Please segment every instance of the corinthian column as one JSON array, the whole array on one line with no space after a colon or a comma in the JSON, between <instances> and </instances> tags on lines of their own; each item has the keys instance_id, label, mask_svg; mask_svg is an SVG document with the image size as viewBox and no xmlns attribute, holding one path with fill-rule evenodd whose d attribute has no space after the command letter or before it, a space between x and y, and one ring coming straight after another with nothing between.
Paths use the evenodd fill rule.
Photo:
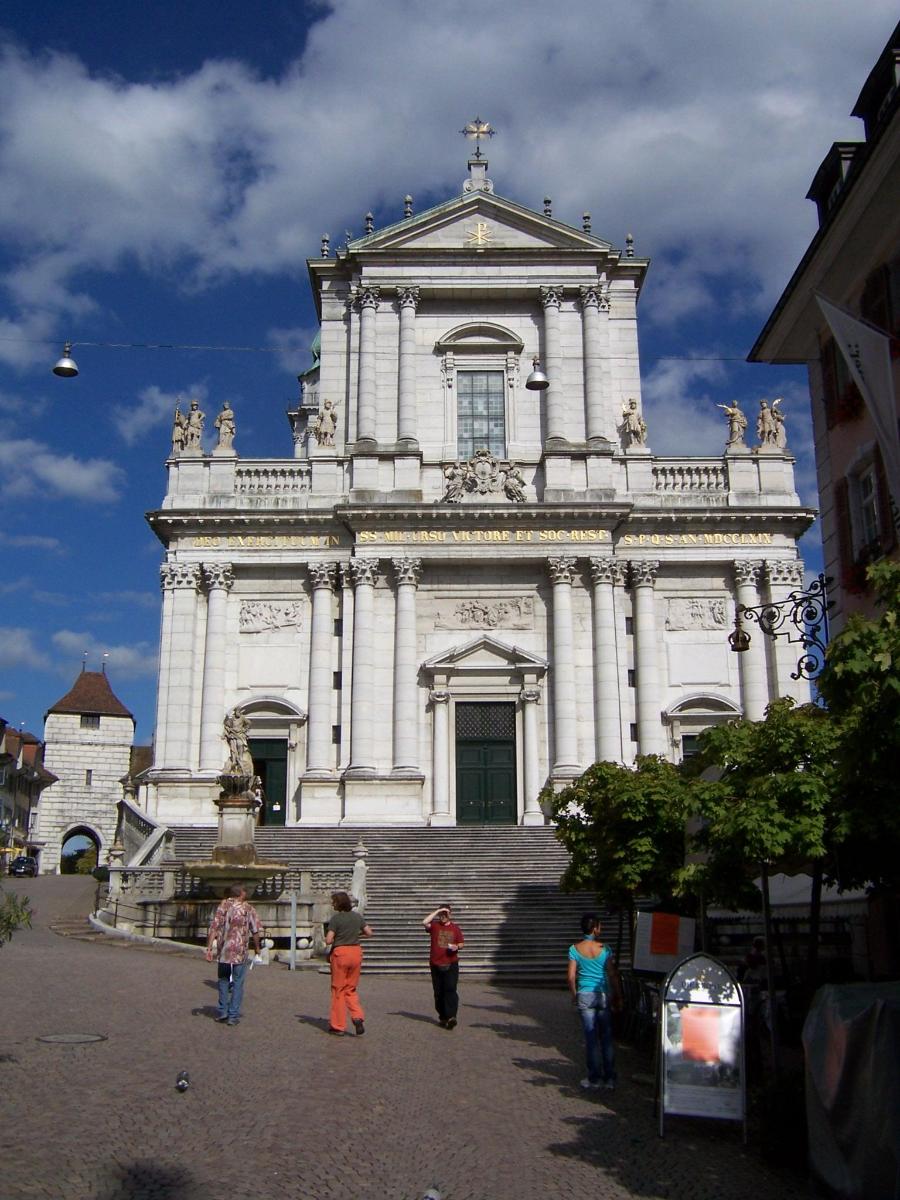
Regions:
<instances>
[{"instance_id":1,"label":"corinthian column","mask_svg":"<svg viewBox=\"0 0 900 1200\"><path fill-rule=\"evenodd\" d=\"M634 608L633 626L636 649L636 699L639 753L665 755L665 746L661 717L662 703L659 666L659 647L656 624L654 583L659 567L659 561L639 560L630 563Z\"/></svg>"},{"instance_id":2,"label":"corinthian column","mask_svg":"<svg viewBox=\"0 0 900 1200\"><path fill-rule=\"evenodd\" d=\"M608 341L608 329L606 323L609 307L608 298L602 284L598 283L580 288L582 316L583 360L586 415L586 435L589 443L599 443L609 440L610 434L604 427L603 361Z\"/></svg>"},{"instance_id":3,"label":"corinthian column","mask_svg":"<svg viewBox=\"0 0 900 1200\"><path fill-rule=\"evenodd\" d=\"M622 757L620 687L615 616L615 585L624 585L624 565L609 557L591 557L589 561L593 588L593 650L595 717L595 750L598 761L620 761Z\"/></svg>"},{"instance_id":4,"label":"corinthian column","mask_svg":"<svg viewBox=\"0 0 900 1200\"><path fill-rule=\"evenodd\" d=\"M562 360L560 326L560 311L562 292L562 286L544 286L539 290L544 311L544 370L551 384L546 391L546 424L547 442L566 443L566 433L562 379Z\"/></svg>"},{"instance_id":5,"label":"corinthian column","mask_svg":"<svg viewBox=\"0 0 900 1200\"><path fill-rule=\"evenodd\" d=\"M452 823L449 800L449 710L450 692L442 688L435 688L429 694L433 715L432 793L432 813L430 823L434 825L448 825Z\"/></svg>"},{"instance_id":6,"label":"corinthian column","mask_svg":"<svg viewBox=\"0 0 900 1200\"><path fill-rule=\"evenodd\" d=\"M553 654L552 671L554 706L555 757L553 775L572 776L579 774L577 744L577 717L574 682L575 666L571 592L576 559L567 556L548 559L548 568L553 585Z\"/></svg>"},{"instance_id":7,"label":"corinthian column","mask_svg":"<svg viewBox=\"0 0 900 1200\"><path fill-rule=\"evenodd\" d=\"M357 441L373 445L377 442L376 406L375 324L380 288L376 286L361 285L356 289L355 298L360 314L359 363L357 407Z\"/></svg>"},{"instance_id":8,"label":"corinthian column","mask_svg":"<svg viewBox=\"0 0 900 1200\"><path fill-rule=\"evenodd\" d=\"M739 655L742 702L744 717L758 722L764 718L768 698L764 635L759 631L751 635L749 649ZM737 603L751 609L759 605L758 585L760 580L762 563L751 560L736 560L733 565L735 578Z\"/></svg>"},{"instance_id":9,"label":"corinthian column","mask_svg":"<svg viewBox=\"0 0 900 1200\"><path fill-rule=\"evenodd\" d=\"M416 354L415 319L419 298L419 287L398 288L399 324L398 429L398 440L405 448L414 449L418 448L416 421Z\"/></svg>"},{"instance_id":10,"label":"corinthian column","mask_svg":"<svg viewBox=\"0 0 900 1200\"><path fill-rule=\"evenodd\" d=\"M543 825L545 820L538 801L541 784L539 769L539 746L537 708L541 696L540 689L535 686L527 686L522 688L519 694L523 713L524 802L523 825Z\"/></svg>"},{"instance_id":11,"label":"corinthian column","mask_svg":"<svg viewBox=\"0 0 900 1200\"><path fill-rule=\"evenodd\" d=\"M349 771L358 774L375 774L374 729L375 712L374 703L375 633L374 628L374 597L378 560L352 559L350 565L354 588L353 655L352 662L351 711L351 738Z\"/></svg>"},{"instance_id":12,"label":"corinthian column","mask_svg":"<svg viewBox=\"0 0 900 1200\"><path fill-rule=\"evenodd\" d=\"M203 575L207 590L207 619L204 655L200 733L200 770L220 772L224 769L225 754L223 745L222 732L225 713L226 615L227 595L233 585L233 574L231 564L202 564Z\"/></svg>"},{"instance_id":13,"label":"corinthian column","mask_svg":"<svg viewBox=\"0 0 900 1200\"><path fill-rule=\"evenodd\" d=\"M394 651L393 770L395 774L418 774L418 701L416 647L416 592L421 566L421 558L399 558L392 561L397 580Z\"/></svg>"},{"instance_id":14,"label":"corinthian column","mask_svg":"<svg viewBox=\"0 0 900 1200\"><path fill-rule=\"evenodd\" d=\"M307 775L322 777L332 775L333 752L331 742L332 710L332 671L333 593L336 571L335 562L313 562L307 564L312 588L307 735Z\"/></svg>"},{"instance_id":15,"label":"corinthian column","mask_svg":"<svg viewBox=\"0 0 900 1200\"><path fill-rule=\"evenodd\" d=\"M193 673L190 666L193 657L197 602L201 579L200 567L196 564L166 563L159 568L162 593L162 612L156 722L154 741L154 767L187 769L191 760L191 730L193 706Z\"/></svg>"},{"instance_id":16,"label":"corinthian column","mask_svg":"<svg viewBox=\"0 0 900 1200\"><path fill-rule=\"evenodd\" d=\"M798 642L791 642L786 636L770 639L775 667L774 691L777 696L789 695L800 703L809 703L810 693L808 680L802 678L795 680L790 677L797 671L798 661L802 649ZM768 599L772 604L786 600L791 592L803 587L803 563L799 560L766 560L765 567ZM761 631L752 634L752 638L762 638L766 636Z\"/></svg>"}]
</instances>

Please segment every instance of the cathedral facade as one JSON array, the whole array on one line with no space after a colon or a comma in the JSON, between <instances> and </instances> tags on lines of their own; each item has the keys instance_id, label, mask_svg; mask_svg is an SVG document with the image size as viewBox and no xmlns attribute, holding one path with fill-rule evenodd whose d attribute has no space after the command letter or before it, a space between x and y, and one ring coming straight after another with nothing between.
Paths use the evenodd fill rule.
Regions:
<instances>
[{"instance_id":1,"label":"cathedral facade","mask_svg":"<svg viewBox=\"0 0 900 1200\"><path fill-rule=\"evenodd\" d=\"M729 406L720 458L659 458L642 413L636 308L649 262L592 234L588 218L579 230L496 195L477 151L460 195L392 226L367 232L308 264L321 330L291 423L294 455L274 461L237 457L234 414L226 405L216 419L219 445L205 455L196 411L177 418L165 502L147 518L163 544L161 645L154 764L148 775L148 807L162 822L212 822L226 753L222 721L232 712L245 718L268 824L544 824L539 795L546 782L565 784L599 758L629 763L640 753L680 759L707 725L743 715L757 719L778 694L807 698L806 684L792 680L796 653L757 634L744 655L728 651L735 604L759 605L803 585L796 541L814 517L797 496L780 414L773 414L752 447L738 405Z\"/></svg>"}]
</instances>

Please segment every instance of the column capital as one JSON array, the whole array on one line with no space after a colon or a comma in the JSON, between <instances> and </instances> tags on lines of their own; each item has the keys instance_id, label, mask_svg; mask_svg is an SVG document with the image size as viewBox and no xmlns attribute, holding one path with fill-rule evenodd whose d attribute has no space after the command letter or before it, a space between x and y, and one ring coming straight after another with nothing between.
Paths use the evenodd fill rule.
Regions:
<instances>
[{"instance_id":1,"label":"column capital","mask_svg":"<svg viewBox=\"0 0 900 1200\"><path fill-rule=\"evenodd\" d=\"M398 305L401 309L406 308L417 309L420 298L420 288L417 286L405 286L397 288L397 297Z\"/></svg>"},{"instance_id":2,"label":"column capital","mask_svg":"<svg viewBox=\"0 0 900 1200\"><path fill-rule=\"evenodd\" d=\"M579 298L583 309L594 308L600 311L609 312L609 283L598 282L588 285L579 286Z\"/></svg>"},{"instance_id":3,"label":"column capital","mask_svg":"<svg viewBox=\"0 0 900 1200\"><path fill-rule=\"evenodd\" d=\"M235 582L231 563L203 563L202 567L203 577L207 590L221 589L229 592Z\"/></svg>"},{"instance_id":4,"label":"column capital","mask_svg":"<svg viewBox=\"0 0 900 1200\"><path fill-rule=\"evenodd\" d=\"M163 563L160 568L160 583L162 591L183 590L191 590L198 591L201 584L201 570L199 565L180 563Z\"/></svg>"},{"instance_id":5,"label":"column capital","mask_svg":"<svg viewBox=\"0 0 900 1200\"><path fill-rule=\"evenodd\" d=\"M558 284L551 285L542 285L539 289L542 305L545 309L551 307L559 308L561 304L564 290L562 285Z\"/></svg>"},{"instance_id":6,"label":"column capital","mask_svg":"<svg viewBox=\"0 0 900 1200\"><path fill-rule=\"evenodd\" d=\"M626 565L614 557L608 556L591 556L589 561L592 583L597 584L606 584L624 586L626 578Z\"/></svg>"},{"instance_id":7,"label":"column capital","mask_svg":"<svg viewBox=\"0 0 900 1200\"><path fill-rule=\"evenodd\" d=\"M735 581L738 586L758 586L761 576L763 563L759 560L740 559L733 561L733 568Z\"/></svg>"},{"instance_id":8,"label":"column capital","mask_svg":"<svg viewBox=\"0 0 900 1200\"><path fill-rule=\"evenodd\" d=\"M797 588L801 587L803 582L804 569L802 561L796 560L766 560L765 565L766 580L770 585Z\"/></svg>"},{"instance_id":9,"label":"column capital","mask_svg":"<svg viewBox=\"0 0 900 1200\"><path fill-rule=\"evenodd\" d=\"M547 558L547 567L553 584L561 583L572 584L577 560L571 556L561 556Z\"/></svg>"},{"instance_id":10,"label":"column capital","mask_svg":"<svg viewBox=\"0 0 900 1200\"><path fill-rule=\"evenodd\" d=\"M337 563L332 561L319 561L306 564L310 577L311 585L314 590L322 589L333 590L337 568Z\"/></svg>"},{"instance_id":11,"label":"column capital","mask_svg":"<svg viewBox=\"0 0 900 1200\"><path fill-rule=\"evenodd\" d=\"M540 702L541 698L541 690L536 687L522 687L519 693L519 697L523 704L536 704Z\"/></svg>"},{"instance_id":12,"label":"column capital","mask_svg":"<svg viewBox=\"0 0 900 1200\"><path fill-rule=\"evenodd\" d=\"M451 697L450 691L445 689L432 689L429 693L429 701L434 705L441 705L448 704Z\"/></svg>"},{"instance_id":13,"label":"column capital","mask_svg":"<svg viewBox=\"0 0 900 1200\"><path fill-rule=\"evenodd\" d=\"M378 559L351 559L349 565L353 587L358 587L362 585L375 586L379 563Z\"/></svg>"},{"instance_id":14,"label":"column capital","mask_svg":"<svg viewBox=\"0 0 900 1200\"><path fill-rule=\"evenodd\" d=\"M411 585L417 588L421 571L422 562L421 558L403 557L391 559L398 585Z\"/></svg>"},{"instance_id":15,"label":"column capital","mask_svg":"<svg viewBox=\"0 0 900 1200\"><path fill-rule=\"evenodd\" d=\"M380 296L380 285L360 284L354 287L351 291L351 296L352 302L356 303L360 310L367 309L377 310Z\"/></svg>"},{"instance_id":16,"label":"column capital","mask_svg":"<svg viewBox=\"0 0 900 1200\"><path fill-rule=\"evenodd\" d=\"M629 565L632 587L639 587L644 586L653 587L660 565L659 560L632 560Z\"/></svg>"}]
</instances>

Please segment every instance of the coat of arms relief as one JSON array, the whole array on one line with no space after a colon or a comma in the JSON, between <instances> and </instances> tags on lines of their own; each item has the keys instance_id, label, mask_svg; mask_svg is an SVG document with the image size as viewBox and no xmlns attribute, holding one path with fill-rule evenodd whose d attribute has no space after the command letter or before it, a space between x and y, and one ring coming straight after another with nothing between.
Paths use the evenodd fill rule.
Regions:
<instances>
[{"instance_id":1,"label":"coat of arms relief","mask_svg":"<svg viewBox=\"0 0 900 1200\"><path fill-rule=\"evenodd\" d=\"M516 463L498 460L488 449L480 449L465 463L452 463L444 469L445 489L441 502L452 503L461 503L467 496L480 497L496 496L505 498L516 503L526 503L524 478Z\"/></svg>"}]
</instances>

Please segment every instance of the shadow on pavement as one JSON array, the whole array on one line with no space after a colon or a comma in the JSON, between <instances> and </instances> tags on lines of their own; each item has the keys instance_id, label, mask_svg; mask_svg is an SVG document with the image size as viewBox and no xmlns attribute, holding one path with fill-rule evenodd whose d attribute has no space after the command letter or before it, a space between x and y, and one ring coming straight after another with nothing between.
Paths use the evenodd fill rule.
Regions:
<instances>
[{"instance_id":1,"label":"shadow on pavement","mask_svg":"<svg viewBox=\"0 0 900 1200\"><path fill-rule=\"evenodd\" d=\"M98 1180L99 1187L97 1192L98 1200L190 1200L201 1195L188 1171L178 1166L166 1166L159 1163L138 1161L126 1166L118 1166L109 1171L110 1178Z\"/></svg>"}]
</instances>

